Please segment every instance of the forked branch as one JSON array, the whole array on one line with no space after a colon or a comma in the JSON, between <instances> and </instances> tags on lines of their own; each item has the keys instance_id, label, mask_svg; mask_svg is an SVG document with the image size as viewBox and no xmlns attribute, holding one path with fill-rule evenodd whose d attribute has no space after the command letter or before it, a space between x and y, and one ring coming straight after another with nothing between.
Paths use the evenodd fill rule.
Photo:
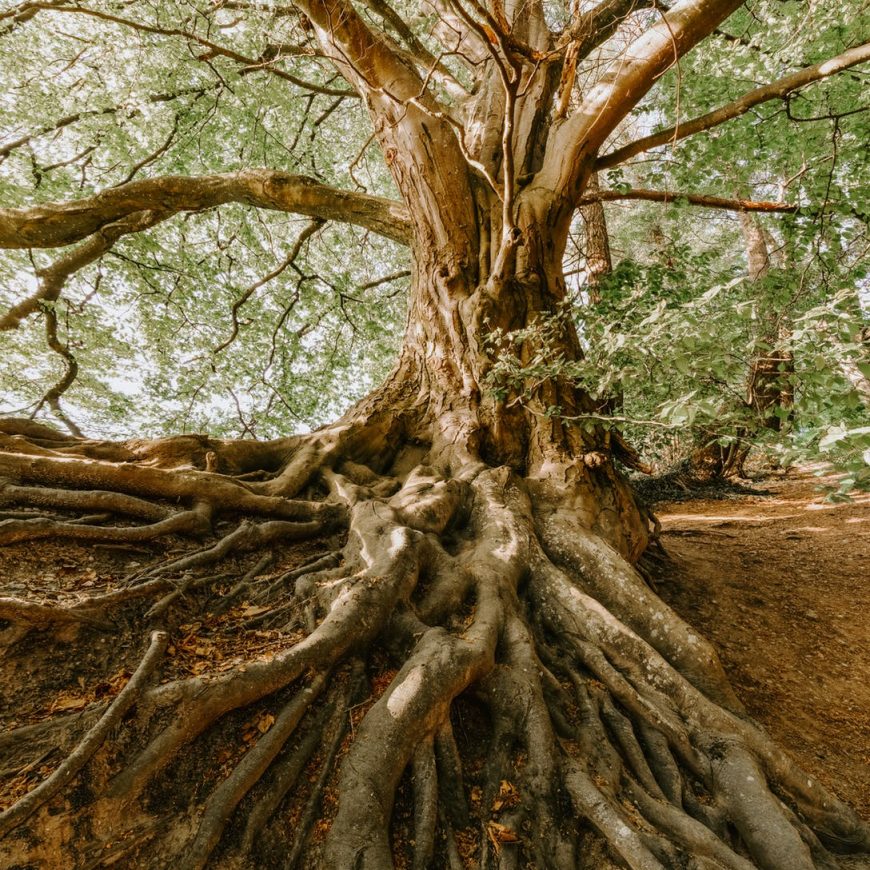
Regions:
<instances>
[{"instance_id":1,"label":"forked branch","mask_svg":"<svg viewBox=\"0 0 870 870\"><path fill-rule=\"evenodd\" d=\"M585 161L597 151L620 122L670 67L707 36L736 9L742 5L742 0L683 0L670 8L660 20L627 46L620 58L589 92L579 107L560 127L553 131L548 142L543 167L536 177L535 186L549 189L567 198L566 209L575 201L588 168Z\"/></svg>"}]
</instances>

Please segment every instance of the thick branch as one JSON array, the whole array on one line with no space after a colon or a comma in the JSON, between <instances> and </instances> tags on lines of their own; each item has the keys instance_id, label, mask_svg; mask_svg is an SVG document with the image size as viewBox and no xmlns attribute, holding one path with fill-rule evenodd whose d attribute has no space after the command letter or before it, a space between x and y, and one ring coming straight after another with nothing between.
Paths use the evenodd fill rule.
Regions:
<instances>
[{"instance_id":1,"label":"thick branch","mask_svg":"<svg viewBox=\"0 0 870 870\"><path fill-rule=\"evenodd\" d=\"M718 196L646 189L616 190L603 190L585 194L578 202L580 206L599 201L639 200L669 203L684 201L696 206L745 212L775 212L792 213L798 211L798 206L781 202L723 198Z\"/></svg>"},{"instance_id":2,"label":"thick branch","mask_svg":"<svg viewBox=\"0 0 870 870\"><path fill-rule=\"evenodd\" d=\"M422 81L416 71L383 39L370 30L353 7L342 0L298 0L295 4L308 18L319 32L318 37L323 50L350 83L362 94L381 89L391 96L402 100L420 95Z\"/></svg>"},{"instance_id":3,"label":"thick branch","mask_svg":"<svg viewBox=\"0 0 870 870\"><path fill-rule=\"evenodd\" d=\"M566 211L572 210L588 167L586 161L595 154L618 124L643 97L663 74L685 54L708 35L740 5L743 0L683 0L671 8L660 20L626 48L618 60L590 91L577 111L551 135L546 151L544 165L535 180L534 186L548 189L565 198L562 203Z\"/></svg>"},{"instance_id":4,"label":"thick branch","mask_svg":"<svg viewBox=\"0 0 870 870\"><path fill-rule=\"evenodd\" d=\"M798 89L861 63L870 61L870 43L865 43L828 60L788 75L770 84L748 92L738 99L700 117L674 126L638 140L605 155L596 162L596 169L603 169L617 165L637 154L658 146L675 142L686 137L711 128L744 114L756 105L774 99L781 98Z\"/></svg>"},{"instance_id":5,"label":"thick branch","mask_svg":"<svg viewBox=\"0 0 870 870\"><path fill-rule=\"evenodd\" d=\"M402 49L403 53L417 65L437 78L451 94L454 98L462 99L468 95L465 89L456 79L440 58L432 54L415 34L399 13L385 0L365 0L365 5L385 22L391 25L407 47Z\"/></svg>"},{"instance_id":6,"label":"thick branch","mask_svg":"<svg viewBox=\"0 0 870 870\"><path fill-rule=\"evenodd\" d=\"M559 39L559 45L566 45L572 42L577 42L577 54L580 59L587 57L590 53L613 35L623 21L634 12L654 5L653 0L604 0L590 10L577 13Z\"/></svg>"},{"instance_id":7,"label":"thick branch","mask_svg":"<svg viewBox=\"0 0 870 870\"><path fill-rule=\"evenodd\" d=\"M80 246L62 256L53 264L37 271L38 287L36 291L14 306L0 318L0 331L17 328L21 321L38 310L43 303L53 303L59 298L66 280L73 274L102 257L118 239L125 235L142 231L169 217L168 212L146 211L135 211L116 220L99 226L99 233L90 238ZM0 210L0 241L6 229L3 214L13 210ZM27 229L22 229L21 234L22 239L26 237Z\"/></svg>"},{"instance_id":8,"label":"thick branch","mask_svg":"<svg viewBox=\"0 0 870 870\"><path fill-rule=\"evenodd\" d=\"M352 4L343 0L296 0L296 5L314 25L322 49L341 73L365 98L378 140L396 184L407 202L415 204L411 215L417 236L433 238L443 257L467 263L477 262L476 248L467 228L476 225L469 169L449 117L412 64L389 46L384 38L370 30Z\"/></svg>"},{"instance_id":9,"label":"thick branch","mask_svg":"<svg viewBox=\"0 0 870 870\"><path fill-rule=\"evenodd\" d=\"M296 213L312 217L356 224L401 243L408 242L408 214L401 204L384 198L346 191L321 184L307 177L266 169L248 169L237 172L198 177L168 176L133 182L109 189L86 199L59 203L46 203L28 208L0 209L0 248L48 248L71 244L137 212L149 212L167 216L179 212L198 212L231 202L238 202L262 208Z\"/></svg>"}]
</instances>

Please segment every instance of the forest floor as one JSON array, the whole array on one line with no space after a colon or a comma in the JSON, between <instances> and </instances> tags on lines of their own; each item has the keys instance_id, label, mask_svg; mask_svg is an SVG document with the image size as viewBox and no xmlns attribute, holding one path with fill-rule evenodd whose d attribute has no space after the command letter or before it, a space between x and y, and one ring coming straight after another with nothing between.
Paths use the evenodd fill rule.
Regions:
<instances>
[{"instance_id":1,"label":"forest floor","mask_svg":"<svg viewBox=\"0 0 870 870\"><path fill-rule=\"evenodd\" d=\"M656 504L667 558L657 561L653 578L659 593L671 606L718 647L726 670L747 709L801 765L870 818L870 526L870 494L844 504L831 504L818 491L819 480L806 470L740 487L690 493L683 501ZM144 637L128 628L112 634L94 629L73 646L76 632L59 631L50 644L39 631L20 639L0 621L0 657L5 640L21 653L5 660L0 680L0 745L3 730L36 723L59 714L88 717L120 689L140 659ZM78 600L122 588L126 576L190 548L190 542L168 539L145 547L83 546L69 542L43 541L11 545L0 550L0 594L69 606ZM271 657L297 638L257 623L264 608L243 600L223 615L203 617L196 601L183 599L171 612L174 640L160 674L163 680L222 670L250 656ZM48 775L63 755L50 749L24 768L13 758L0 763L0 809L8 805ZM314 540L287 545L266 570L271 579L338 546L334 540ZM240 714L234 725L243 747L274 720L268 703ZM249 552L220 564L233 577L251 568L261 555ZM218 590L232 584L215 577Z\"/></svg>"},{"instance_id":2,"label":"forest floor","mask_svg":"<svg viewBox=\"0 0 870 870\"><path fill-rule=\"evenodd\" d=\"M715 494L712 499L702 491L686 501L660 503L654 508L662 523L662 542L668 558L657 563L653 575L659 594L683 617L716 645L735 689L748 710L806 771L813 773L866 818L870 817L870 530L870 494L858 495L849 503L832 504L819 492L820 481L809 468L755 482L752 493Z\"/></svg>"}]
</instances>

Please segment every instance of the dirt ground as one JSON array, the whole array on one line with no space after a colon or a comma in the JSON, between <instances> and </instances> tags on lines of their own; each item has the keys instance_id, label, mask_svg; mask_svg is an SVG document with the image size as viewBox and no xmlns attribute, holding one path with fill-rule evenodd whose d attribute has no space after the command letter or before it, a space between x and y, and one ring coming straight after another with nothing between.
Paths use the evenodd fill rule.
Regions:
<instances>
[{"instance_id":1,"label":"dirt ground","mask_svg":"<svg viewBox=\"0 0 870 870\"><path fill-rule=\"evenodd\" d=\"M800 765L823 781L867 818L870 812L870 495L857 496L851 503L831 504L818 491L819 479L806 469L755 484L758 494L660 504L655 508L663 527L662 541L671 563L658 565L654 573L660 595L681 615L717 645L725 667L748 712L785 746Z\"/></svg>"},{"instance_id":2,"label":"dirt ground","mask_svg":"<svg viewBox=\"0 0 870 870\"><path fill-rule=\"evenodd\" d=\"M801 764L866 816L870 816L870 570L870 495L835 506L817 492L819 480L806 471L780 479L758 481L752 493L722 491L681 502L657 504L668 560L658 563L654 579L663 598L718 646L728 674L748 710ZM2 732L17 726L34 725L59 714L80 717L82 730L121 687L142 655L142 636L126 630L111 636L95 631L92 644L70 646L66 656L35 631L21 641L20 656L6 658L0 686L0 754L3 758ZM0 555L4 594L69 605L84 597L108 593L122 586L125 577L191 544L169 540L146 548L107 546L86 547L66 542L41 542L7 546ZM193 600L172 610L177 638L169 650L160 677L165 680L236 665L243 656L270 657L295 637L254 624L261 609L244 601L220 616L204 618ZM189 753L170 785L215 775L206 762L218 757L224 771L242 749L269 725L279 707L270 700L233 718L203 753ZM47 777L64 755L48 742L29 753L37 762L9 757L0 762L0 810ZM335 540L293 544L265 571L277 575L336 547ZM356 723L396 672L385 669L367 703L354 708ZM236 578L261 557L246 553L226 568ZM473 707L465 706L467 733L474 736ZM303 809L306 792L287 811L287 820ZM215 575L215 586L226 591L232 582ZM72 640L60 632L59 647ZM460 742L466 739L464 726L457 731ZM474 746L462 747L473 758Z\"/></svg>"}]
</instances>

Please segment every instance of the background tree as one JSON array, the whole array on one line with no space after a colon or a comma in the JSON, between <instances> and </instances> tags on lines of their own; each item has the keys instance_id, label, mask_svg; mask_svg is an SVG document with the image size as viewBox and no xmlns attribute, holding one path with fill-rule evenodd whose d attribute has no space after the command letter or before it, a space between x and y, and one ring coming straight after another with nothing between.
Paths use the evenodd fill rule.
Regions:
<instances>
[{"instance_id":1,"label":"background tree","mask_svg":"<svg viewBox=\"0 0 870 870\"><path fill-rule=\"evenodd\" d=\"M868 369L866 346L860 342L869 318L861 296L865 273L866 160L862 143L867 134L860 72L853 73L747 113L708 136L688 137L604 173L611 187L599 196L587 190L584 200L603 203L617 266L603 309L578 308L587 359L566 365L547 358L547 370L573 377L597 398L621 384L628 402L618 421L646 461L663 470L695 456L695 471L688 478L735 472L749 447L758 446L778 461L833 459L850 472L841 481L841 491L868 484L866 416L858 373ZM684 74L693 57L681 64L678 106L701 112L714 85L706 71L744 66L726 86L726 95L736 95L735 79L761 64L793 62L797 54L815 58L837 28L795 30L782 18L760 16L723 43L711 43L690 77ZM750 216L711 208L690 207L705 199L676 197L673 191L697 189L699 182L725 199L738 193L758 199L795 199L805 204L800 214L753 215L753 223L762 227L774 265L756 285L742 226ZM747 394L747 374L757 359L776 358L774 339L758 327L767 322L778 330L794 318L799 329L781 348L785 369L796 352L801 356L780 401L766 411ZM671 91L656 89L620 136L644 135L651 114L676 122ZM569 275L588 271L584 222L569 239ZM516 359L504 359L498 376L519 387L532 370ZM749 152L765 156L761 163L746 158Z\"/></svg>"},{"instance_id":2,"label":"background tree","mask_svg":"<svg viewBox=\"0 0 870 870\"><path fill-rule=\"evenodd\" d=\"M286 7L230 0L217 6L27 2L4 12L4 48L14 60L7 92L20 129L7 143L0 245L15 250L3 268L18 290L2 320L21 362L33 360L27 326L38 317L64 369L56 386L34 399L60 415L83 363L140 353L144 381L173 370L167 416L194 418L192 400L241 374L273 427L288 384L331 339L346 371L354 368L341 336L360 283L371 293L408 271L407 325L393 370L335 423L266 442L193 435L119 442L92 440L21 419L3 421L3 544L22 547L35 540L118 546L202 537L204 546L160 554L133 574L105 567L100 592L8 595L0 606L11 627L9 660L27 679L6 681L11 709L26 710L37 680L47 690L117 674L83 715L30 722L3 737L7 757L35 767L58 744L68 751L50 776L0 815L3 861L148 866L459 866L472 857L483 866L810 867L835 865L837 853L870 851L869 828L813 778L800 771L743 712L711 647L658 599L631 566L647 542L647 519L618 471L591 396L549 365L581 361L581 336L561 313L570 301L564 267L569 235L592 173L722 122L870 59L868 44L819 15L826 59L741 95L697 120L623 144L621 126L657 83L680 71L694 46L728 44L755 11L724 24L740 0L681 0L671 6L613 0L573 7L438 2L413 10L341 0L303 0ZM491 389L501 340L526 330L517 358L530 372L520 387ZM338 243L336 221L408 247L410 263ZM687 201L741 210L793 212L797 205L691 191ZM314 386L303 416L325 415L338 401ZM672 200L674 191L616 189L612 195ZM250 435L249 414L234 391L231 405ZM342 168L371 188L341 186ZM87 354L79 340L107 337ZM383 165L363 158L376 144Z\"/></svg>"}]
</instances>

